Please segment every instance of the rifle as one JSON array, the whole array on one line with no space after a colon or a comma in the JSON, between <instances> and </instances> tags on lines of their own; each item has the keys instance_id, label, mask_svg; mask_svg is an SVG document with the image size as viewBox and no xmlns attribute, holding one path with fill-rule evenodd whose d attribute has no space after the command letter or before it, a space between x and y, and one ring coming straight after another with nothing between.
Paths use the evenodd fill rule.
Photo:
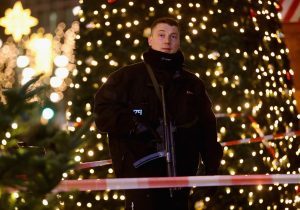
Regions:
<instances>
[{"instance_id":1,"label":"rifle","mask_svg":"<svg viewBox=\"0 0 300 210\"><path fill-rule=\"evenodd\" d=\"M164 138L165 146L164 151L166 159L167 165L167 172L169 177L172 177L176 176L176 172L175 151L175 145L173 137L174 128L175 128L169 118L171 117L167 114L165 98L164 87L159 85L150 65L146 63L145 62L146 68L147 70L155 89L155 91L162 104L163 118ZM170 196L173 197L173 188L170 188Z\"/></svg>"},{"instance_id":2,"label":"rifle","mask_svg":"<svg viewBox=\"0 0 300 210\"><path fill-rule=\"evenodd\" d=\"M163 146L163 150L147 155L133 163L134 167L137 168L145 164L146 163L158 158L164 157L166 158L167 168L167 173L169 177L175 177L176 175L176 170L175 149L175 143L173 137L173 132L175 131L175 127L173 126L166 109L166 106L164 90L163 86L158 86L157 87L159 87L160 93L159 97L161 102L163 114L162 124L163 126L163 140L164 145ZM178 188L170 188L170 196L173 197L173 191L177 189ZM153 86L155 87L157 86L155 85Z\"/></svg>"},{"instance_id":3,"label":"rifle","mask_svg":"<svg viewBox=\"0 0 300 210\"><path fill-rule=\"evenodd\" d=\"M169 177L175 177L176 175L176 168L175 149L175 143L173 137L173 132L175 131L175 127L172 124L172 123L167 117L166 105L165 100L164 90L163 86L160 86L161 94L161 100L163 112L163 121L164 135L165 149L164 147L166 157L167 167L167 172ZM170 188L170 196L173 197L173 190L175 190L175 188Z\"/></svg>"}]
</instances>

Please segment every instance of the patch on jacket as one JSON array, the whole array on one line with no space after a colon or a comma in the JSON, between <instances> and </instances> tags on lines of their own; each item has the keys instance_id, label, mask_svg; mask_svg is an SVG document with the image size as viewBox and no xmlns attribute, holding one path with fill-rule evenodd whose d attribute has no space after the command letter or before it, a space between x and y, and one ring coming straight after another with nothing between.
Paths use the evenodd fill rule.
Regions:
<instances>
[{"instance_id":1,"label":"patch on jacket","mask_svg":"<svg viewBox=\"0 0 300 210\"><path fill-rule=\"evenodd\" d=\"M136 115L138 115L142 116L143 114L143 110L141 109L133 109L133 113Z\"/></svg>"}]
</instances>

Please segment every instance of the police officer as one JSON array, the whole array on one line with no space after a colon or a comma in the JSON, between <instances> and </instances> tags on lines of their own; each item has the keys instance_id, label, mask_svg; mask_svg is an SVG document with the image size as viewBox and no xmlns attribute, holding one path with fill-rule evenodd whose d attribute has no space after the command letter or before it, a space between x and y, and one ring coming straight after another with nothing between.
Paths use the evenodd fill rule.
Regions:
<instances>
[{"instance_id":1,"label":"police officer","mask_svg":"<svg viewBox=\"0 0 300 210\"><path fill-rule=\"evenodd\" d=\"M168 176L166 159L164 152L165 141L164 136L163 114L162 101L155 89L155 85L149 74L150 68L160 88L164 89L164 96L167 115L169 121L172 125L172 133L173 137L176 168L176 176L189 176L196 175L200 159L203 164L207 175L216 175L222 157L223 151L217 140L216 123L215 115L211 109L212 105L202 81L192 73L183 68L184 57L180 49L180 35L178 22L174 19L165 17L155 20L151 27L151 34L148 40L150 48L143 55L144 61L132 65L126 66L111 74L107 81L98 91L95 96L95 121L98 129L102 132L107 132L109 137L109 145L116 177L155 177ZM169 189L126 190L126 210L188 210L189 189L182 188L171 193Z\"/></svg>"}]
</instances>

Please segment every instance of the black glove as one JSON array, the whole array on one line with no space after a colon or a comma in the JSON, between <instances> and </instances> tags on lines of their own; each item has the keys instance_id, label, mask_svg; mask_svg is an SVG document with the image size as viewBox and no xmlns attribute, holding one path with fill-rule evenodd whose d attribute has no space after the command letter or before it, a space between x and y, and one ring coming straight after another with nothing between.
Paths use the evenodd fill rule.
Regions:
<instances>
[{"instance_id":1,"label":"black glove","mask_svg":"<svg viewBox=\"0 0 300 210\"><path fill-rule=\"evenodd\" d=\"M157 144L157 147L158 151L162 150L163 148L163 146L164 132L162 119L157 127L155 126L152 126L144 120L140 118L135 118L135 126L134 128L130 133L134 138L146 140L151 140L152 142Z\"/></svg>"},{"instance_id":2,"label":"black glove","mask_svg":"<svg viewBox=\"0 0 300 210\"><path fill-rule=\"evenodd\" d=\"M141 117L135 116L133 118L134 124L134 128L130 131L130 135L137 135L147 131L148 129L148 128L143 121Z\"/></svg>"},{"instance_id":3,"label":"black glove","mask_svg":"<svg viewBox=\"0 0 300 210\"><path fill-rule=\"evenodd\" d=\"M148 131L148 129L145 125L141 123L137 123L134 130L134 133L137 134L137 135L142 133Z\"/></svg>"}]
</instances>

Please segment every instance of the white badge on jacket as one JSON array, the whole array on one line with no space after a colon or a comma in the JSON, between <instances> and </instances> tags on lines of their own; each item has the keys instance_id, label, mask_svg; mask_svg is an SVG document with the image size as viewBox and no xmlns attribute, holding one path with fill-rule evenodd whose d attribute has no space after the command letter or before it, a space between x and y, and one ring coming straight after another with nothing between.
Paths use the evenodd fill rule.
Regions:
<instances>
[{"instance_id":1,"label":"white badge on jacket","mask_svg":"<svg viewBox=\"0 0 300 210\"><path fill-rule=\"evenodd\" d=\"M143 110L141 109L133 109L134 114L142 116L143 114Z\"/></svg>"}]
</instances>

